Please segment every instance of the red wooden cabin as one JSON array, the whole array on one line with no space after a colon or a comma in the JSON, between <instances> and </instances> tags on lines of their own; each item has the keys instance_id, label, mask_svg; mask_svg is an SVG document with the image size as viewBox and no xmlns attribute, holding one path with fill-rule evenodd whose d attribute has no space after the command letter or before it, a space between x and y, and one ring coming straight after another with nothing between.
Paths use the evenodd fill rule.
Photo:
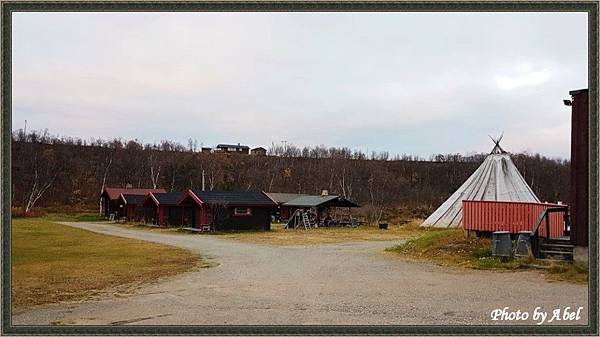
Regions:
<instances>
[{"instance_id":1,"label":"red wooden cabin","mask_svg":"<svg viewBox=\"0 0 600 337\"><path fill-rule=\"evenodd\" d=\"M121 216L126 217L130 221L139 221L143 219L144 215L142 204L145 198L145 195L130 194L126 194L121 193L119 202L118 200L118 205L120 209Z\"/></svg>"},{"instance_id":2,"label":"red wooden cabin","mask_svg":"<svg viewBox=\"0 0 600 337\"><path fill-rule=\"evenodd\" d=\"M115 214L118 218L119 217L125 216L120 205L121 200L120 196L121 194L134 195L140 195L144 196L152 192L167 192L163 189L137 188L105 187L100 196L100 200L102 207L103 212L105 217L107 217L111 214Z\"/></svg>"},{"instance_id":3,"label":"red wooden cabin","mask_svg":"<svg viewBox=\"0 0 600 337\"><path fill-rule=\"evenodd\" d=\"M185 192L176 192L154 193L156 192L148 194L143 202L143 206L145 210L145 218L147 222L151 222L161 226L192 226L195 217L194 212L194 207L177 204L179 200Z\"/></svg>"}]
</instances>

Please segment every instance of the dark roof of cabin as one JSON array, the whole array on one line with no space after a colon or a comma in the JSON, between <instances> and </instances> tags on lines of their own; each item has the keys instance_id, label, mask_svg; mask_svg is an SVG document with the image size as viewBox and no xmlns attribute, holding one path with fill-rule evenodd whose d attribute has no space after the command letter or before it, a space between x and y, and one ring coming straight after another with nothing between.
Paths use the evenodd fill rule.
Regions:
<instances>
[{"instance_id":1,"label":"dark roof of cabin","mask_svg":"<svg viewBox=\"0 0 600 337\"><path fill-rule=\"evenodd\" d=\"M164 193L152 193L152 194L158 201L161 205L177 205L177 203L180 198L183 194L183 192L168 192Z\"/></svg>"},{"instance_id":2,"label":"dark roof of cabin","mask_svg":"<svg viewBox=\"0 0 600 337\"><path fill-rule=\"evenodd\" d=\"M263 147L255 147L257 148L253 148L252 151L258 150L262 150L267 151L267 149Z\"/></svg>"},{"instance_id":3,"label":"dark roof of cabin","mask_svg":"<svg viewBox=\"0 0 600 337\"><path fill-rule=\"evenodd\" d=\"M219 144L218 143L217 148L234 148L245 149L249 149L249 147L244 145L236 144L238 145L226 144Z\"/></svg>"},{"instance_id":4,"label":"dark roof of cabin","mask_svg":"<svg viewBox=\"0 0 600 337\"><path fill-rule=\"evenodd\" d=\"M129 204L139 204L143 202L145 198L145 195L137 194L123 194L123 198L124 198L126 203Z\"/></svg>"},{"instance_id":5,"label":"dark roof of cabin","mask_svg":"<svg viewBox=\"0 0 600 337\"><path fill-rule=\"evenodd\" d=\"M211 204L218 203L224 203L232 205L241 205L264 206L275 206L275 203L262 192L250 191L207 191L193 190L192 192L203 202Z\"/></svg>"},{"instance_id":6,"label":"dark roof of cabin","mask_svg":"<svg viewBox=\"0 0 600 337\"><path fill-rule=\"evenodd\" d=\"M287 193L274 193L268 192L270 193L266 193L272 200L279 204L281 204L285 203L302 196L307 196L307 194Z\"/></svg>"},{"instance_id":7,"label":"dark roof of cabin","mask_svg":"<svg viewBox=\"0 0 600 337\"><path fill-rule=\"evenodd\" d=\"M139 188L123 188L105 187L101 195L105 194L112 200L118 199L120 196L120 194L135 195L145 195L152 192L167 192L163 189L159 189Z\"/></svg>"},{"instance_id":8,"label":"dark roof of cabin","mask_svg":"<svg viewBox=\"0 0 600 337\"><path fill-rule=\"evenodd\" d=\"M361 206L341 196L334 195L320 196L313 196L310 195L306 196L301 196L287 202L283 203L283 206L304 207L330 206L331 207L359 207Z\"/></svg>"}]
</instances>

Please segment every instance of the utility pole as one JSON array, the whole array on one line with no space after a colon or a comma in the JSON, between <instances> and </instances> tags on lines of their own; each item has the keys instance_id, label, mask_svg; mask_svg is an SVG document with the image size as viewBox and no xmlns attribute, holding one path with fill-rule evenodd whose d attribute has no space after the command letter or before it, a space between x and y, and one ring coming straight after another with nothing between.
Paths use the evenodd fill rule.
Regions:
<instances>
[{"instance_id":1,"label":"utility pole","mask_svg":"<svg viewBox=\"0 0 600 337\"><path fill-rule=\"evenodd\" d=\"M205 191L205 172L203 168L202 171L202 191Z\"/></svg>"}]
</instances>

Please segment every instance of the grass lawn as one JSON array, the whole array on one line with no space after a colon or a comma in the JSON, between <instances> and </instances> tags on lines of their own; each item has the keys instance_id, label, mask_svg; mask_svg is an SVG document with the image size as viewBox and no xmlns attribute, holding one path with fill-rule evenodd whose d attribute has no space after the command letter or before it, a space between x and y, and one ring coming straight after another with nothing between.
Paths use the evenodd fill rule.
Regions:
<instances>
[{"instance_id":1,"label":"grass lawn","mask_svg":"<svg viewBox=\"0 0 600 337\"><path fill-rule=\"evenodd\" d=\"M62 221L71 222L84 221L93 222L104 221L104 216L100 215L96 212L97 213L49 213L41 219L52 221Z\"/></svg>"},{"instance_id":2,"label":"grass lawn","mask_svg":"<svg viewBox=\"0 0 600 337\"><path fill-rule=\"evenodd\" d=\"M12 306L16 309L34 305L81 299L107 291L114 290L114 287L154 281L158 278L189 270L199 265L200 258L183 249L143 241L104 235L54 223L50 220L63 220L92 219L85 215L73 216L68 219L53 215L42 218L17 218L12 220L12 274Z\"/></svg>"},{"instance_id":3,"label":"grass lawn","mask_svg":"<svg viewBox=\"0 0 600 337\"><path fill-rule=\"evenodd\" d=\"M507 270L526 269L534 266L545 269L547 279L554 280L562 280L577 283L588 283L588 272L586 268L570 263L530 260L526 258L504 259L492 256L490 239L481 238L465 237L462 229L434 229L423 232L419 237L409 240L403 244L385 249L411 258L429 260L441 265L452 266L459 266L476 269L501 270Z\"/></svg>"}]
</instances>

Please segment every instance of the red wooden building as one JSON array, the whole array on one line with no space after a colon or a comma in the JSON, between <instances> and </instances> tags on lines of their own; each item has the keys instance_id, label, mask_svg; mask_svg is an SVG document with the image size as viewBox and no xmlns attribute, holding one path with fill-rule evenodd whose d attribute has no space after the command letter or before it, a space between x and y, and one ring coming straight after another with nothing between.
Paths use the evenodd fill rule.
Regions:
<instances>
[{"instance_id":1,"label":"red wooden building","mask_svg":"<svg viewBox=\"0 0 600 337\"><path fill-rule=\"evenodd\" d=\"M105 187L100 196L100 202L105 217L109 217L113 213L116 217L121 217L125 216L122 205L123 205L121 197L121 194L132 195L140 195L144 196L149 193L154 192L167 192L163 189L137 188L131 188L109 187Z\"/></svg>"},{"instance_id":2,"label":"red wooden building","mask_svg":"<svg viewBox=\"0 0 600 337\"><path fill-rule=\"evenodd\" d=\"M118 202L118 206L120 210L120 215L130 221L141 221L144 217L144 211L142 206L145 196L136 194L126 194L120 193L120 199Z\"/></svg>"},{"instance_id":3,"label":"red wooden building","mask_svg":"<svg viewBox=\"0 0 600 337\"><path fill-rule=\"evenodd\" d=\"M521 231L531 231L538 221L541 214L548 208L565 208L566 205L553 204L547 203L523 202L501 201L485 201L463 200L462 221L465 230L479 232L507 231L513 234L517 234ZM557 212L549 214L550 236L547 235L546 227L543 223L539 228L539 233L541 237L559 238L564 237L566 233L565 220L564 213Z\"/></svg>"},{"instance_id":4,"label":"red wooden building","mask_svg":"<svg viewBox=\"0 0 600 337\"><path fill-rule=\"evenodd\" d=\"M184 192L172 192L158 193L154 192L148 194L143 201L143 206L145 213L145 220L160 226L191 226L195 216L195 211L194 207L187 206L178 204L179 199L184 195Z\"/></svg>"}]
</instances>

